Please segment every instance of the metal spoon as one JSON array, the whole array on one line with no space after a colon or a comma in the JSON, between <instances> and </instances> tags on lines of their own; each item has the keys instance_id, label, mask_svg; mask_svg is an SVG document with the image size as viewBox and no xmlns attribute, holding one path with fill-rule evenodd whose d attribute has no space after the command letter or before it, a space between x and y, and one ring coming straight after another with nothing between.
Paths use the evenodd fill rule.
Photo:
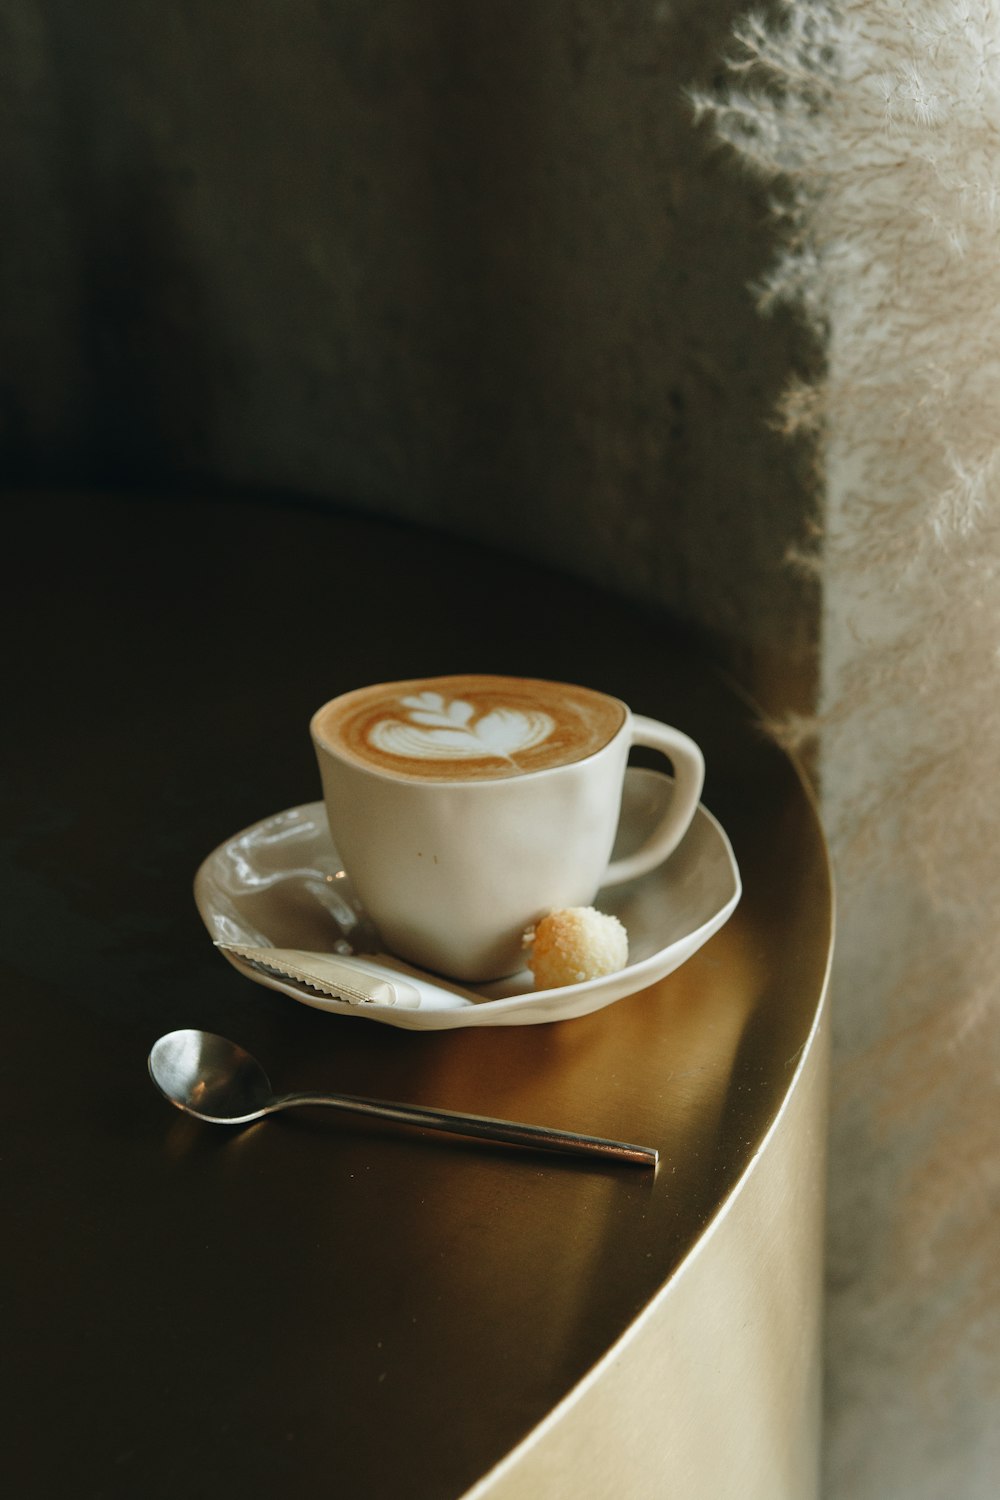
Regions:
<instances>
[{"instance_id":1,"label":"metal spoon","mask_svg":"<svg viewBox=\"0 0 1000 1500\"><path fill-rule=\"evenodd\" d=\"M341 1094L288 1093L275 1095L267 1075L256 1059L236 1044L220 1036L192 1029L171 1032L155 1042L147 1063L153 1081L169 1101L187 1113L206 1122L235 1125L250 1122L278 1110L297 1105L328 1106L349 1112L466 1136L495 1140L546 1150L656 1167L658 1150L544 1127L425 1107L380 1101Z\"/></svg>"}]
</instances>

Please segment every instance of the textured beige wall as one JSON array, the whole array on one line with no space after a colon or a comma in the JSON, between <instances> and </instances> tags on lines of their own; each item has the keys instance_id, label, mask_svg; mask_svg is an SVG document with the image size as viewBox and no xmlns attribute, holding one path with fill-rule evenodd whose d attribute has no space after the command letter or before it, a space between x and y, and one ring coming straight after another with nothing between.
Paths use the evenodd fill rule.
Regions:
<instances>
[{"instance_id":1,"label":"textured beige wall","mask_svg":"<svg viewBox=\"0 0 1000 1500\"><path fill-rule=\"evenodd\" d=\"M707 148L681 95L685 85L712 82L736 7L732 0L537 0L156 0L0 0L0 40L10 81L0 104L0 194L7 208L0 246L0 447L6 476L19 480L148 485L194 476L338 500L427 521L554 561L643 600L665 604L722 637L744 676L768 697L808 693L815 602L783 565L785 546L801 533L802 493L787 447L767 429L775 394L800 355L789 325L759 319L745 285L770 261L764 206ZM785 687L764 685L779 663Z\"/></svg>"}]
</instances>

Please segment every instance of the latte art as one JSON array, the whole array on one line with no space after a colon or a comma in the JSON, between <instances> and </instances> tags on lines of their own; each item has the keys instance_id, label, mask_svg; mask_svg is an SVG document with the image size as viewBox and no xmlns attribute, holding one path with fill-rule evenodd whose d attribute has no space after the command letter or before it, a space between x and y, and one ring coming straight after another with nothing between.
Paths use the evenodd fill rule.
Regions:
<instances>
[{"instance_id":1,"label":"latte art","mask_svg":"<svg viewBox=\"0 0 1000 1500\"><path fill-rule=\"evenodd\" d=\"M407 721L389 719L377 722L369 733L369 744L388 754L408 758L435 760L478 760L488 756L508 760L517 752L526 751L549 737L555 728L555 722L547 713L500 706L477 718L474 705L462 699L447 700L439 693L427 691L401 699L401 706L408 710Z\"/></svg>"},{"instance_id":2,"label":"latte art","mask_svg":"<svg viewBox=\"0 0 1000 1500\"><path fill-rule=\"evenodd\" d=\"M499 779L547 769L589 757L609 742L625 722L626 709L618 700L585 688L539 680L466 674L459 676L413 680L356 690L326 704L314 717L314 735L343 758L373 771L404 779L454 781Z\"/></svg>"}]
</instances>

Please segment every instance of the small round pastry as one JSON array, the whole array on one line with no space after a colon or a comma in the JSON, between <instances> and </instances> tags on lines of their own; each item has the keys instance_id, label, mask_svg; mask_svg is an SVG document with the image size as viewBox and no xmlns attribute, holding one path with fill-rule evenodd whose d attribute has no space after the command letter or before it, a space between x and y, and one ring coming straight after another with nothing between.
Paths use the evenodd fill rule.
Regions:
<instances>
[{"instance_id":1,"label":"small round pastry","mask_svg":"<svg viewBox=\"0 0 1000 1500\"><path fill-rule=\"evenodd\" d=\"M594 979L621 970L628 962L628 941L626 929L616 917L602 913L591 907L576 907L552 911L525 934L525 946L531 950L527 962L538 989L557 988Z\"/></svg>"}]
</instances>

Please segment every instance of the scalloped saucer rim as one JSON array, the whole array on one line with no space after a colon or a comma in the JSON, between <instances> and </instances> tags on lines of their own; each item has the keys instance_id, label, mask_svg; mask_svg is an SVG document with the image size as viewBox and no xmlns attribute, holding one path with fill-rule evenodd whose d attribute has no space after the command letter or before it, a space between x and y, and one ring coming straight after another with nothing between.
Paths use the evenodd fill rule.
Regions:
<instances>
[{"instance_id":1,"label":"scalloped saucer rim","mask_svg":"<svg viewBox=\"0 0 1000 1500\"><path fill-rule=\"evenodd\" d=\"M587 1014L652 985L686 962L729 919L742 894L740 875L729 839L716 818L701 803L684 841L665 864L634 881L599 892L593 904L620 917L627 929L634 960L615 974L558 989L533 990L529 973L466 988L474 1004L403 1009L375 1004L359 1005L303 992L275 976L250 971L225 954L240 974L314 1008L417 1030L542 1023ZM269 815L227 839L202 861L195 878L195 901L211 938L266 947L326 948L331 951L370 951L378 944L345 877L329 834L322 802L312 802ZM629 767L626 776L618 844L636 841L668 791L672 780L658 771Z\"/></svg>"}]
</instances>

